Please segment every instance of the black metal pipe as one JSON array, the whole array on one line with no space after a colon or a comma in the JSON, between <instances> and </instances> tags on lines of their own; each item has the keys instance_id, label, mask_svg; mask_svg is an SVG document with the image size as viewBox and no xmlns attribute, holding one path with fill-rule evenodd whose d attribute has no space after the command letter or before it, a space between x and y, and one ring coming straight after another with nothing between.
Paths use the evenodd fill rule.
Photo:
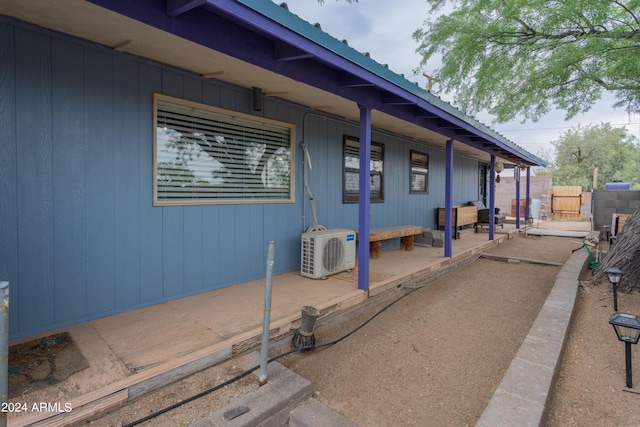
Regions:
<instances>
[{"instance_id":1,"label":"black metal pipe","mask_svg":"<svg viewBox=\"0 0 640 427\"><path fill-rule=\"evenodd\" d=\"M631 343L629 342L625 342L626 362L626 384L628 388L633 388L632 379L631 345Z\"/></svg>"}]
</instances>

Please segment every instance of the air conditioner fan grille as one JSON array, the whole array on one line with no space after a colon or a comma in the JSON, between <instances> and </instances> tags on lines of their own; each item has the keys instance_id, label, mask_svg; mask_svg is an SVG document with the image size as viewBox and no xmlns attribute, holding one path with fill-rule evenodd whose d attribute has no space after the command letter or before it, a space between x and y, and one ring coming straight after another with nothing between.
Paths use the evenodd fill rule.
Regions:
<instances>
[{"instance_id":1,"label":"air conditioner fan grille","mask_svg":"<svg viewBox=\"0 0 640 427\"><path fill-rule=\"evenodd\" d=\"M329 272L333 272L337 270L341 265L343 261L344 255L344 247L343 243L340 238L333 237L326 242L323 248L323 255L322 260L325 271Z\"/></svg>"}]
</instances>

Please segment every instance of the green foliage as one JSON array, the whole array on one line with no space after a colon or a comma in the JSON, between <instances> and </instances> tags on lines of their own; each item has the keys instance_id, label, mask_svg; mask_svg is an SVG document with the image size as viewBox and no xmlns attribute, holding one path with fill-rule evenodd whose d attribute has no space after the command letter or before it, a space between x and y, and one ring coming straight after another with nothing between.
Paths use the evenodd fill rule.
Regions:
<instances>
[{"instance_id":1,"label":"green foliage","mask_svg":"<svg viewBox=\"0 0 640 427\"><path fill-rule=\"evenodd\" d=\"M473 114L487 110L500 122L512 121L518 114L535 121L555 108L565 110L569 118L586 111L600 98L604 90L615 94L617 107L624 107L630 112L640 112L640 63L637 59L640 52L640 1L582 0L431 0L433 18L424 22L423 27L414 33L414 39L420 43L417 52L423 56L422 68L433 58L437 60L441 55L442 67L432 73L444 93L454 93L454 101L462 110ZM446 4L452 5L454 11L445 15L436 13Z\"/></svg>"},{"instance_id":2,"label":"green foliage","mask_svg":"<svg viewBox=\"0 0 640 427\"><path fill-rule=\"evenodd\" d=\"M633 189L640 189L640 148L637 144L637 139L622 129L612 127L608 122L597 126L590 125L585 127L580 126L562 133L557 141L552 142L556 151L555 160L549 164L548 172L553 176L554 185L579 185L583 187L583 191L592 191L594 170L598 168L598 177L597 184L599 189L604 189L606 183L616 181L630 182Z\"/></svg>"}]
</instances>

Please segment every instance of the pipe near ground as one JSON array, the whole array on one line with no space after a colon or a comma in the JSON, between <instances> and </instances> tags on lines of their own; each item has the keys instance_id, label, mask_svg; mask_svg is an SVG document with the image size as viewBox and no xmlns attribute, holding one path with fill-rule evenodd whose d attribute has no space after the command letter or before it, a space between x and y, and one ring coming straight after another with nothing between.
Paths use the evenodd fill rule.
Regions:
<instances>
[{"instance_id":1,"label":"pipe near ground","mask_svg":"<svg viewBox=\"0 0 640 427\"><path fill-rule=\"evenodd\" d=\"M272 294L272 281L274 261L275 243L274 241L269 241L268 245L267 262L266 281L263 316L263 327L261 347L259 382L261 386L267 383L267 372L268 354L270 327L271 296Z\"/></svg>"}]
</instances>

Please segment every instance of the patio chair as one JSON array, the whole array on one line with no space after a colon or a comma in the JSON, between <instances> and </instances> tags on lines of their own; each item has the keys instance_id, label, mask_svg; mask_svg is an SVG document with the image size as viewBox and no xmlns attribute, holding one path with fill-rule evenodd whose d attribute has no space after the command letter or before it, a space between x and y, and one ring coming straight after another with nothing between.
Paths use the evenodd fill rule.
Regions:
<instances>
[{"instance_id":1,"label":"patio chair","mask_svg":"<svg viewBox=\"0 0 640 427\"><path fill-rule=\"evenodd\" d=\"M482 201L469 201L467 205L476 206L478 209L478 224L489 224L489 210ZM500 208L495 208L494 220L494 224L502 227L506 220L506 216L500 214Z\"/></svg>"}]
</instances>

